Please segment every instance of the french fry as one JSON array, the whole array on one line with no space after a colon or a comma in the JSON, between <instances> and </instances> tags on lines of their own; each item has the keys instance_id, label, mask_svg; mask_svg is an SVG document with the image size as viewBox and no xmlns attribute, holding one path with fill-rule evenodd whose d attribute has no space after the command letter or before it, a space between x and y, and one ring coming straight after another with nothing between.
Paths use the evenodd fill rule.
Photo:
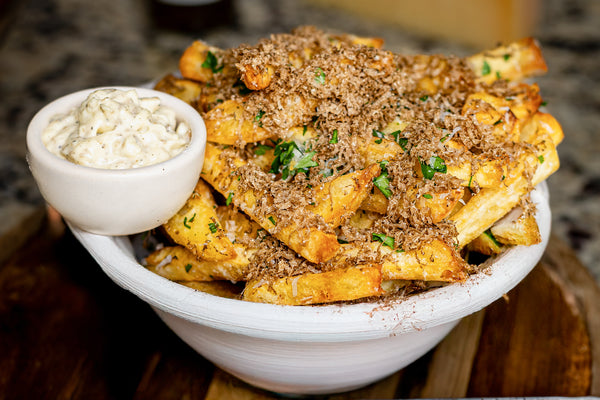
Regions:
<instances>
[{"instance_id":1,"label":"french fry","mask_svg":"<svg viewBox=\"0 0 600 400\"><path fill-rule=\"evenodd\" d=\"M490 256L501 253L503 249L502 244L496 240L490 230L487 230L466 245L467 250Z\"/></svg>"},{"instance_id":2,"label":"french fry","mask_svg":"<svg viewBox=\"0 0 600 400\"><path fill-rule=\"evenodd\" d=\"M168 74L155 84L154 89L160 91L170 94L182 100L193 106L201 95L202 91L202 86L197 82L183 78L178 78L171 74Z\"/></svg>"},{"instance_id":3,"label":"french fry","mask_svg":"<svg viewBox=\"0 0 600 400\"><path fill-rule=\"evenodd\" d=\"M538 111L526 124L521 132L521 140L528 143L534 143L537 139L546 135L550 137L555 146L562 142L564 135L562 128L557 120L550 114Z\"/></svg>"},{"instance_id":4,"label":"french fry","mask_svg":"<svg viewBox=\"0 0 600 400\"><path fill-rule=\"evenodd\" d=\"M406 280L438 281L453 282L465 280L467 276L466 263L453 248L439 239L422 244L417 250L405 251L394 249L376 242L370 243L371 251L377 253L381 259L381 266L382 280L395 280L399 279ZM352 244L344 244L335 262L342 265L360 254L364 250Z\"/></svg>"},{"instance_id":5,"label":"french fry","mask_svg":"<svg viewBox=\"0 0 600 400\"><path fill-rule=\"evenodd\" d=\"M321 273L312 273L279 279L271 283L253 280L247 282L242 298L247 301L287 305L301 305L318 304L354 300L372 296L380 296L383 292L381 285L382 277L380 267L369 267L357 266L338 269Z\"/></svg>"},{"instance_id":6,"label":"french fry","mask_svg":"<svg viewBox=\"0 0 600 400\"><path fill-rule=\"evenodd\" d=\"M458 212L451 216L450 220L454 222L458 233L458 242L460 249L484 232L495 222L516 206L522 196L529 190L530 184L534 186L541 182L558 169L559 165L558 155L552 139L548 138L535 145L535 152L526 153L519 162L522 168L517 168L507 175L504 183L498 187L482 189L479 193L473 195L466 205L460 208ZM523 173L523 169L535 170L530 183Z\"/></svg>"},{"instance_id":7,"label":"french fry","mask_svg":"<svg viewBox=\"0 0 600 400\"><path fill-rule=\"evenodd\" d=\"M247 257L237 256L233 259L222 261L209 261L200 259L187 249L181 246L167 246L153 252L146 258L147 268L151 271L168 279L176 281L210 281L223 279L233 281L238 281L243 280L244 274L244 269L248 263Z\"/></svg>"},{"instance_id":8,"label":"french fry","mask_svg":"<svg viewBox=\"0 0 600 400\"><path fill-rule=\"evenodd\" d=\"M520 81L526 78L542 74L547 72L547 67L543 57L538 43L532 38L525 38L504 46L500 46L492 50L486 51L467 57L467 61L470 65L472 69L482 82L491 83L498 79L506 79L510 81Z\"/></svg>"},{"instance_id":9,"label":"french fry","mask_svg":"<svg viewBox=\"0 0 600 400\"><path fill-rule=\"evenodd\" d=\"M181 281L180 284L187 286L193 289L213 295L230 299L241 300L241 296L242 288L228 281Z\"/></svg>"},{"instance_id":10,"label":"french fry","mask_svg":"<svg viewBox=\"0 0 600 400\"><path fill-rule=\"evenodd\" d=\"M269 193L260 194L252 190L241 193L237 190L239 185L238 180L232 175L235 171L226 159L221 158L222 151L215 146L207 143L203 168L203 177L217 190L226 197L231 196L232 202L266 230L308 260L317 263L329 260L339 250L336 234L324 232L314 227L301 226L301 221L292 221L288 226L277 227L277 215L258 215L256 210L258 199L264 195L269 202ZM242 166L244 162L238 159L233 159L232 164L237 167Z\"/></svg>"},{"instance_id":11,"label":"french fry","mask_svg":"<svg viewBox=\"0 0 600 400\"><path fill-rule=\"evenodd\" d=\"M239 67L241 71L241 79L244 83L248 89L255 90L260 90L265 88L269 86L273 77L274 73L274 69L271 65L261 66L247 65L243 65Z\"/></svg>"},{"instance_id":12,"label":"french fry","mask_svg":"<svg viewBox=\"0 0 600 400\"><path fill-rule=\"evenodd\" d=\"M524 214L522 207L516 207L506 215L495 223L491 228L491 232L498 242L510 245L523 245L527 246L537 244L541 242L541 237L537 223L533 214Z\"/></svg>"},{"instance_id":13,"label":"french fry","mask_svg":"<svg viewBox=\"0 0 600 400\"><path fill-rule=\"evenodd\" d=\"M232 258L236 255L233 245L227 237L215 212L216 205L209 188L203 180L199 180L192 195L181 209L163 226L166 232L175 242L184 246L190 250L198 257L208 260L215 261L226 260Z\"/></svg>"},{"instance_id":14,"label":"french fry","mask_svg":"<svg viewBox=\"0 0 600 400\"><path fill-rule=\"evenodd\" d=\"M329 181L314 189L316 205L308 208L317 214L322 216L326 223L333 227L337 227L344 221L354 214L368 196L372 186L372 182L375 177L379 175L380 169L376 163L365 169L341 176L331 181Z\"/></svg>"},{"instance_id":15,"label":"french fry","mask_svg":"<svg viewBox=\"0 0 600 400\"><path fill-rule=\"evenodd\" d=\"M197 40L190 44L186 49L180 58L179 65L180 72L183 77L189 79L205 83L211 80L216 72L223 69L221 57L222 50L218 48L211 46L201 40Z\"/></svg>"},{"instance_id":16,"label":"french fry","mask_svg":"<svg viewBox=\"0 0 600 400\"><path fill-rule=\"evenodd\" d=\"M250 116L246 114L242 106L235 100L226 100L205 114L205 122L207 133L207 140L216 143L228 145L235 145L241 142L242 144L255 142L267 139L273 137L273 133L261 127L256 120L257 116Z\"/></svg>"}]
</instances>

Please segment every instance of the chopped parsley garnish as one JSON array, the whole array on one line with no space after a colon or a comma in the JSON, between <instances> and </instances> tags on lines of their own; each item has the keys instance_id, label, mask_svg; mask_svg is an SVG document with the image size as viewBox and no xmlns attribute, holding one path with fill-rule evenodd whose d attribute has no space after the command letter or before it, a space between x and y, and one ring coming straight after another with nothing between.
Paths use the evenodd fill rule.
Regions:
<instances>
[{"instance_id":1,"label":"chopped parsley garnish","mask_svg":"<svg viewBox=\"0 0 600 400\"><path fill-rule=\"evenodd\" d=\"M542 106L546 106L547 104L547 102L545 101L541 101L543 102L539 105Z\"/></svg>"},{"instance_id":2,"label":"chopped parsley garnish","mask_svg":"<svg viewBox=\"0 0 600 400\"><path fill-rule=\"evenodd\" d=\"M386 167L388 163L387 161L380 162L381 173L379 176L373 179L373 184L383 193L385 197L389 199L393 193L389 187L390 182L389 179L389 174Z\"/></svg>"},{"instance_id":3,"label":"chopped parsley garnish","mask_svg":"<svg viewBox=\"0 0 600 400\"><path fill-rule=\"evenodd\" d=\"M337 239L338 243L342 244L346 244L350 243L348 241L344 239L339 238Z\"/></svg>"},{"instance_id":4,"label":"chopped parsley garnish","mask_svg":"<svg viewBox=\"0 0 600 400\"><path fill-rule=\"evenodd\" d=\"M184 218L183 224L186 228L191 229L191 225L190 227L189 223L193 222L196 216L196 213L194 213L194 214L189 220L186 215Z\"/></svg>"},{"instance_id":5,"label":"chopped parsley garnish","mask_svg":"<svg viewBox=\"0 0 600 400\"><path fill-rule=\"evenodd\" d=\"M270 222L274 225L276 225L276 222L273 216L269 216L268 218Z\"/></svg>"},{"instance_id":6,"label":"chopped parsley garnish","mask_svg":"<svg viewBox=\"0 0 600 400\"><path fill-rule=\"evenodd\" d=\"M261 110L259 110L258 114L255 116L254 121L257 122L259 127L262 127L262 123L261 120L265 113L265 111Z\"/></svg>"},{"instance_id":7,"label":"chopped parsley garnish","mask_svg":"<svg viewBox=\"0 0 600 400\"><path fill-rule=\"evenodd\" d=\"M311 159L316 155L316 151L310 151L312 152L305 153L295 166L294 171L304 172L308 172L308 168L314 167L318 166L318 162L317 162Z\"/></svg>"},{"instance_id":8,"label":"chopped parsley garnish","mask_svg":"<svg viewBox=\"0 0 600 400\"><path fill-rule=\"evenodd\" d=\"M406 152L408 151L407 145L408 143L408 139L400 136L402 132L401 130L397 130L397 131L392 132L388 135L391 135L396 143L399 144L403 151Z\"/></svg>"},{"instance_id":9,"label":"chopped parsley garnish","mask_svg":"<svg viewBox=\"0 0 600 400\"><path fill-rule=\"evenodd\" d=\"M308 174L309 168L318 166L318 162L311 159L316 155L315 151L306 152L293 141L287 142L279 142L275 147L274 154L275 158L271 165L270 173L282 174L281 178L285 181L288 177L292 177L298 173L303 173ZM292 161L297 160L295 164Z\"/></svg>"},{"instance_id":10,"label":"chopped parsley garnish","mask_svg":"<svg viewBox=\"0 0 600 400\"><path fill-rule=\"evenodd\" d=\"M504 61L508 61L510 59L511 55L507 53L508 54L504 54L503 57Z\"/></svg>"},{"instance_id":11,"label":"chopped parsley garnish","mask_svg":"<svg viewBox=\"0 0 600 400\"><path fill-rule=\"evenodd\" d=\"M338 130L336 129L334 129L331 139L329 141L330 144L334 144L338 143Z\"/></svg>"},{"instance_id":12,"label":"chopped parsley garnish","mask_svg":"<svg viewBox=\"0 0 600 400\"><path fill-rule=\"evenodd\" d=\"M544 161L544 157L545 156L541 155L537 157L539 162L541 163L539 164L543 164L545 160Z\"/></svg>"},{"instance_id":13,"label":"chopped parsley garnish","mask_svg":"<svg viewBox=\"0 0 600 400\"><path fill-rule=\"evenodd\" d=\"M490 229L489 229L485 231L484 230L484 235L486 235L496 246L500 247L502 246L501 243L500 244L492 233Z\"/></svg>"},{"instance_id":14,"label":"chopped parsley garnish","mask_svg":"<svg viewBox=\"0 0 600 400\"><path fill-rule=\"evenodd\" d=\"M431 194L427 193L422 195L424 196L423 197L427 199L432 199L433 197Z\"/></svg>"},{"instance_id":15,"label":"chopped parsley garnish","mask_svg":"<svg viewBox=\"0 0 600 400\"><path fill-rule=\"evenodd\" d=\"M443 173L447 173L447 168L444 160L437 156L432 156L427 164L421 161L421 170L424 178L429 180L433 179L435 172Z\"/></svg>"},{"instance_id":16,"label":"chopped parsley garnish","mask_svg":"<svg viewBox=\"0 0 600 400\"><path fill-rule=\"evenodd\" d=\"M186 273L189 273L190 269L191 271L192 266L193 265L189 263L187 264L186 264L184 268L185 268Z\"/></svg>"},{"instance_id":17,"label":"chopped parsley garnish","mask_svg":"<svg viewBox=\"0 0 600 400\"><path fill-rule=\"evenodd\" d=\"M326 76L323 70L319 67L317 67L315 71L315 81L320 84L324 84L325 82L325 78Z\"/></svg>"},{"instance_id":18,"label":"chopped parsley garnish","mask_svg":"<svg viewBox=\"0 0 600 400\"><path fill-rule=\"evenodd\" d=\"M385 136L385 134L379 130L373 129L372 134L372 136L377 138L379 139L375 140L375 143L380 144Z\"/></svg>"},{"instance_id":19,"label":"chopped parsley garnish","mask_svg":"<svg viewBox=\"0 0 600 400\"><path fill-rule=\"evenodd\" d=\"M210 228L211 233L216 233L218 228L218 224L214 222L212 222L208 224L209 230Z\"/></svg>"},{"instance_id":20,"label":"chopped parsley garnish","mask_svg":"<svg viewBox=\"0 0 600 400\"><path fill-rule=\"evenodd\" d=\"M484 59L481 71L482 76L489 75L491 72L491 68L487 61L485 60Z\"/></svg>"},{"instance_id":21,"label":"chopped parsley garnish","mask_svg":"<svg viewBox=\"0 0 600 400\"><path fill-rule=\"evenodd\" d=\"M496 77L499 81L501 78L502 80L501 75L500 71L496 71Z\"/></svg>"},{"instance_id":22,"label":"chopped parsley garnish","mask_svg":"<svg viewBox=\"0 0 600 400\"><path fill-rule=\"evenodd\" d=\"M381 242L385 246L387 246L393 249L395 244L395 240L393 237L385 235L385 234L372 233L372 241L377 241Z\"/></svg>"},{"instance_id":23,"label":"chopped parsley garnish","mask_svg":"<svg viewBox=\"0 0 600 400\"><path fill-rule=\"evenodd\" d=\"M226 200L226 205L228 206L232 203L234 192L229 192L228 196Z\"/></svg>"},{"instance_id":24,"label":"chopped parsley garnish","mask_svg":"<svg viewBox=\"0 0 600 400\"><path fill-rule=\"evenodd\" d=\"M423 102L428 100L429 96L427 95L422 95L424 96L420 97L420 101L424 101Z\"/></svg>"},{"instance_id":25,"label":"chopped parsley garnish","mask_svg":"<svg viewBox=\"0 0 600 400\"><path fill-rule=\"evenodd\" d=\"M217 73L221 71L222 70L224 66L223 65L219 66L218 65L218 61L215 55L210 51L208 51L206 57L204 61L201 65L202 68L210 68L213 73Z\"/></svg>"},{"instance_id":26,"label":"chopped parsley garnish","mask_svg":"<svg viewBox=\"0 0 600 400\"><path fill-rule=\"evenodd\" d=\"M503 121L504 120L500 119L496 121L496 123L495 121L493 125L495 126L496 125L503 123Z\"/></svg>"},{"instance_id":27,"label":"chopped parsley garnish","mask_svg":"<svg viewBox=\"0 0 600 400\"><path fill-rule=\"evenodd\" d=\"M267 145L259 144L254 149L254 154L257 155L262 155L266 154L266 152L274 148L272 147Z\"/></svg>"}]
</instances>

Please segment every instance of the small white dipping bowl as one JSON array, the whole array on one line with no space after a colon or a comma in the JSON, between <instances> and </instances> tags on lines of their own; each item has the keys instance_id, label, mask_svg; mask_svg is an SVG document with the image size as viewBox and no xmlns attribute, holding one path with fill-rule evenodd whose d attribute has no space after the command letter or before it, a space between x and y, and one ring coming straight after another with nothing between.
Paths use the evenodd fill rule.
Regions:
<instances>
[{"instance_id":1,"label":"small white dipping bowl","mask_svg":"<svg viewBox=\"0 0 600 400\"><path fill-rule=\"evenodd\" d=\"M37 113L29 124L27 132L28 164L43 197L53 207L70 223L88 232L105 235L127 235L142 232L156 227L165 222L181 208L195 187L202 169L206 140L206 129L203 119L193 107L171 95L150 89L131 87L103 87L84 90L64 96L48 104ZM51 153L42 142L41 135L52 117L78 107L93 91L111 88L125 90L136 90L139 97L158 97L163 105L175 110L177 121L185 121L191 129L191 141L181 153L166 161L145 167L124 169L109 169L93 168L72 163Z\"/></svg>"},{"instance_id":2,"label":"small white dipping bowl","mask_svg":"<svg viewBox=\"0 0 600 400\"><path fill-rule=\"evenodd\" d=\"M546 184L542 183L531 195L537 206L537 218L542 238L540 245L514 247L492 260L484 271L471 276L464 282L430 290L401 300L325 306L282 306L247 302L217 297L175 283L150 272L137 261L130 240L124 237L109 237L90 234L71 226L75 236L98 262L107 275L119 285L150 304L167 325L195 350L224 370L251 384L271 391L288 394L323 394L346 391L367 385L391 374L419 358L440 342L462 318L482 309L509 291L529 273L541 258L548 241L551 217Z\"/></svg>"}]
</instances>

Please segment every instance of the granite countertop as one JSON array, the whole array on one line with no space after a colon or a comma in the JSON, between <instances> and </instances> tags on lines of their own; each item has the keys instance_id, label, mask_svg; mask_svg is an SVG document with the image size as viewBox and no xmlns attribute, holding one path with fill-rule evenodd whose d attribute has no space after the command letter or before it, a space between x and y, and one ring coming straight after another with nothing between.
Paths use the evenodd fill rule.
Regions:
<instances>
[{"instance_id":1,"label":"granite countertop","mask_svg":"<svg viewBox=\"0 0 600 400\"><path fill-rule=\"evenodd\" d=\"M25 136L27 124L35 112L52 99L79 89L105 85L139 85L176 70L178 58L185 47L197 37L218 46L227 47L253 42L273 32L286 32L298 25L306 24L384 38L388 49L395 51L440 53L465 55L475 51L455 44L418 38L395 27L363 19L337 11L316 8L300 0L234 0L235 19L229 24L191 33L157 29L151 16L149 0L116 0L92 2L84 0L38 0L20 1L3 0L0 27L0 216L0 237L22 230L44 204L29 174L25 160ZM562 168L549 179L553 217L553 232L573 247L581 260L600 282L600 136L600 73L597 64L600 54L600 2L593 0L543 1L543 12L535 36L540 40L550 72L538 80L547 108L562 124L566 140L559 146ZM1 246L17 245L18 240Z\"/></svg>"}]
</instances>

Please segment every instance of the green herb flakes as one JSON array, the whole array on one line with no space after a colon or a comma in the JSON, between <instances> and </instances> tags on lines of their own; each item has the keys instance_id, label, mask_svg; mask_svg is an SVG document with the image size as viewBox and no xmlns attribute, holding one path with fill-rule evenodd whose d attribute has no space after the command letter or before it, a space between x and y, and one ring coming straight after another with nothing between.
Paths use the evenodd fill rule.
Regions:
<instances>
[{"instance_id":1,"label":"green herb flakes","mask_svg":"<svg viewBox=\"0 0 600 400\"><path fill-rule=\"evenodd\" d=\"M485 76L490 74L491 72L491 68L487 61L485 60L484 59L481 71L482 76Z\"/></svg>"},{"instance_id":2,"label":"green herb flakes","mask_svg":"<svg viewBox=\"0 0 600 400\"><path fill-rule=\"evenodd\" d=\"M201 65L202 68L210 68L213 73L217 73L221 71L222 70L224 66L223 65L219 66L218 65L218 61L215 55L210 51L208 51L206 57L204 61Z\"/></svg>"},{"instance_id":3,"label":"green herb flakes","mask_svg":"<svg viewBox=\"0 0 600 400\"><path fill-rule=\"evenodd\" d=\"M319 67L317 67L315 71L315 81L320 84L325 84L325 80L326 76L324 71Z\"/></svg>"},{"instance_id":4,"label":"green herb flakes","mask_svg":"<svg viewBox=\"0 0 600 400\"><path fill-rule=\"evenodd\" d=\"M234 194L234 192L229 192L229 193L226 200L226 205L229 206L232 202Z\"/></svg>"},{"instance_id":5,"label":"green herb flakes","mask_svg":"<svg viewBox=\"0 0 600 400\"><path fill-rule=\"evenodd\" d=\"M377 241L381 242L385 246L387 246L394 250L395 243L395 239L393 237L385 235L385 234L372 233L372 241Z\"/></svg>"},{"instance_id":6,"label":"green herb flakes","mask_svg":"<svg viewBox=\"0 0 600 400\"><path fill-rule=\"evenodd\" d=\"M330 144L334 144L338 143L338 130L336 129L334 129L331 139L329 141Z\"/></svg>"},{"instance_id":7,"label":"green herb flakes","mask_svg":"<svg viewBox=\"0 0 600 400\"><path fill-rule=\"evenodd\" d=\"M421 161L421 170L424 178L430 180L434 178L435 172L443 173L447 173L447 168L444 160L437 156L432 156L427 164Z\"/></svg>"},{"instance_id":8,"label":"green herb flakes","mask_svg":"<svg viewBox=\"0 0 600 400\"><path fill-rule=\"evenodd\" d=\"M217 232L218 228L218 224L214 222L212 222L208 224L209 230L210 228L211 233L215 234Z\"/></svg>"},{"instance_id":9,"label":"green herb flakes","mask_svg":"<svg viewBox=\"0 0 600 400\"><path fill-rule=\"evenodd\" d=\"M385 136L385 134L379 130L373 129L372 134L372 136L377 138L379 139L375 140L375 143L380 144Z\"/></svg>"},{"instance_id":10,"label":"green herb flakes","mask_svg":"<svg viewBox=\"0 0 600 400\"><path fill-rule=\"evenodd\" d=\"M193 265L189 263L187 264L186 264L184 268L185 268L186 273L189 273L190 269L191 271L192 266Z\"/></svg>"}]
</instances>

